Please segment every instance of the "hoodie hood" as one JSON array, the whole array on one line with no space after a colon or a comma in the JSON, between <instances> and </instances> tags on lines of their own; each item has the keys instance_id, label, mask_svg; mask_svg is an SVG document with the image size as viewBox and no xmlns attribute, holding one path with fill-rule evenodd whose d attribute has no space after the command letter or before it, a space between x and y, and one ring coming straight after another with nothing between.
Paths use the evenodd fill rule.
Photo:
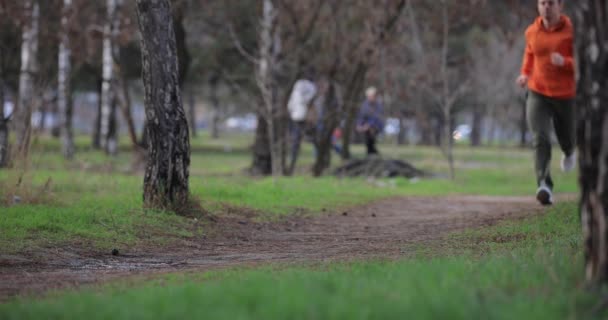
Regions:
<instances>
[{"instance_id":1,"label":"hoodie hood","mask_svg":"<svg viewBox=\"0 0 608 320\"><path fill-rule=\"evenodd\" d=\"M533 25L537 32L538 31L544 31L553 32L560 31L565 28L569 27L570 28L572 27L572 23L569 17L563 14L560 17L559 22L553 27L547 30L544 26L542 17L540 16L537 17Z\"/></svg>"}]
</instances>

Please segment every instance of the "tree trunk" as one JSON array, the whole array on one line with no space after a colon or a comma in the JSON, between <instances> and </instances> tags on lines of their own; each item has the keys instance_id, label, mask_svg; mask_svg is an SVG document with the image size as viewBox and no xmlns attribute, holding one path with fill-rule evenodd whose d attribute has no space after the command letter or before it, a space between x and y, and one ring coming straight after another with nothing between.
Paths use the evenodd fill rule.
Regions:
<instances>
[{"instance_id":1,"label":"tree trunk","mask_svg":"<svg viewBox=\"0 0 608 320\"><path fill-rule=\"evenodd\" d=\"M101 117L102 109L102 96L103 78L98 78L97 83L97 108L96 112L95 121L93 125L92 140L92 147L97 150L101 148L101 121L102 115Z\"/></svg>"},{"instance_id":2,"label":"tree trunk","mask_svg":"<svg viewBox=\"0 0 608 320\"><path fill-rule=\"evenodd\" d=\"M483 107L480 103L476 102L474 106L471 133L471 146L476 147L481 146L481 133L482 129L483 111Z\"/></svg>"},{"instance_id":3,"label":"tree trunk","mask_svg":"<svg viewBox=\"0 0 608 320\"><path fill-rule=\"evenodd\" d=\"M116 119L115 120L117 96L116 95L115 63L114 58L115 53L114 42L119 26L118 17L117 13L122 0L107 0L107 20L104 27L103 44L103 80L101 102L102 100L100 139L100 144L107 154L114 155L117 153Z\"/></svg>"},{"instance_id":4,"label":"tree trunk","mask_svg":"<svg viewBox=\"0 0 608 320\"><path fill-rule=\"evenodd\" d=\"M455 179L455 174L453 152L453 147L454 141L452 133L453 132L451 123L452 117L451 110L451 106L445 106L444 109L443 134L442 143L444 150L448 163L449 169L450 179Z\"/></svg>"},{"instance_id":5,"label":"tree trunk","mask_svg":"<svg viewBox=\"0 0 608 320\"><path fill-rule=\"evenodd\" d=\"M419 112L416 118L416 121L418 125L418 129L420 132L420 140L417 145L429 146L433 145L433 127L432 123L431 114L425 111L421 111L423 112Z\"/></svg>"},{"instance_id":6,"label":"tree trunk","mask_svg":"<svg viewBox=\"0 0 608 320\"><path fill-rule=\"evenodd\" d=\"M60 112L57 97L52 94L47 96L42 95L42 106L39 107L39 110L44 110L48 113L50 107L51 113L58 116ZM55 121L50 128L51 134L54 138L61 138L61 129L62 127L60 121Z\"/></svg>"},{"instance_id":7,"label":"tree trunk","mask_svg":"<svg viewBox=\"0 0 608 320\"><path fill-rule=\"evenodd\" d=\"M9 131L8 124L9 120L5 112L4 106L5 100L5 90L4 77L4 71L0 69L0 168L6 167L8 165L9 153L8 147L9 145ZM4 53L2 48L0 48L0 62L2 60Z\"/></svg>"},{"instance_id":8,"label":"tree trunk","mask_svg":"<svg viewBox=\"0 0 608 320\"><path fill-rule=\"evenodd\" d=\"M72 125L72 109L73 105L72 100L71 83L71 55L69 31L69 25L72 8L72 0L63 0L63 9L61 21L61 29L58 63L58 105L60 121L62 148L62 153L66 159L72 159L74 155L74 143Z\"/></svg>"},{"instance_id":9,"label":"tree trunk","mask_svg":"<svg viewBox=\"0 0 608 320\"><path fill-rule=\"evenodd\" d=\"M443 114L439 115L441 116L434 116L432 121L433 131L433 144L438 147L442 146L443 139L444 121Z\"/></svg>"},{"instance_id":10,"label":"tree trunk","mask_svg":"<svg viewBox=\"0 0 608 320\"><path fill-rule=\"evenodd\" d=\"M255 139L253 143L253 162L249 171L254 175L260 175L264 176L268 175L272 173L272 159L270 155L270 144L268 141L268 126L264 117L262 116L258 116L258 123L257 127L255 131Z\"/></svg>"},{"instance_id":11,"label":"tree trunk","mask_svg":"<svg viewBox=\"0 0 608 320\"><path fill-rule=\"evenodd\" d=\"M279 105L279 86L277 76L279 65L279 57L281 53L281 45L280 36L277 19L277 10L271 0L264 0L263 5L263 16L261 21L260 36L260 56L257 67L256 74L257 85L260 90L264 107L261 113L265 119L267 127L268 141L270 145L270 150L272 171L272 175L276 177L284 174L284 145L285 133L281 125L280 120L284 114L283 109L286 107Z\"/></svg>"},{"instance_id":12,"label":"tree trunk","mask_svg":"<svg viewBox=\"0 0 608 320\"><path fill-rule=\"evenodd\" d=\"M148 149L149 144L148 133L148 127L147 120L144 120L143 131L142 129L141 137L139 143L140 146L145 149Z\"/></svg>"},{"instance_id":13,"label":"tree trunk","mask_svg":"<svg viewBox=\"0 0 608 320\"><path fill-rule=\"evenodd\" d=\"M145 91L145 102L147 129L149 142L148 153L148 160L144 180L144 192L143 197L145 206L155 208L163 208L177 210L184 208L189 200L188 181L189 177L190 151L188 125L182 105L180 89L178 81L178 63L176 49L175 33L173 27L170 4L169 0L137 0L137 12L141 37L143 80Z\"/></svg>"},{"instance_id":14,"label":"tree trunk","mask_svg":"<svg viewBox=\"0 0 608 320\"><path fill-rule=\"evenodd\" d=\"M442 109L443 113L443 146L448 162L450 175L450 179L455 180L455 174L453 156L453 141L454 143L452 132L452 108L456 98L455 93L451 92L449 84L448 64L449 36L449 25L448 4L443 0L442 2L443 24L443 37L442 52L441 73L443 85Z\"/></svg>"},{"instance_id":15,"label":"tree trunk","mask_svg":"<svg viewBox=\"0 0 608 320\"><path fill-rule=\"evenodd\" d=\"M38 61L37 61L38 47L39 3L35 0L24 0L25 23L23 27L21 54L21 69L19 81L19 90L18 101L16 111L16 116L14 120L16 135L16 147L17 156L23 158L27 158L31 136L31 121L32 109L35 101L34 78L38 71Z\"/></svg>"},{"instance_id":16,"label":"tree trunk","mask_svg":"<svg viewBox=\"0 0 608 320\"><path fill-rule=\"evenodd\" d=\"M360 102L361 93L363 90L365 78L369 67L363 63L359 63L356 67L350 82L345 93L345 108L347 113L343 133L343 137L342 158L346 160L351 159L350 147L353 131L354 133L354 125L361 101Z\"/></svg>"},{"instance_id":17,"label":"tree trunk","mask_svg":"<svg viewBox=\"0 0 608 320\"><path fill-rule=\"evenodd\" d=\"M132 114L132 107L129 89L129 85L123 74L120 74L119 78L120 86L122 89L122 94L118 96L120 97L120 103L119 103L125 122L126 122L130 140L131 140L132 146L135 150L140 147L138 140L137 134Z\"/></svg>"},{"instance_id":18,"label":"tree trunk","mask_svg":"<svg viewBox=\"0 0 608 320\"><path fill-rule=\"evenodd\" d=\"M604 44L608 43L608 6L604 0L588 0L578 5L578 38L579 76L579 96L578 111L579 115L578 142L580 166L580 176L579 180L581 189L580 210L584 241L586 278L590 283L605 284L608 280L608 160L608 76L608 49Z\"/></svg>"},{"instance_id":19,"label":"tree trunk","mask_svg":"<svg viewBox=\"0 0 608 320\"><path fill-rule=\"evenodd\" d=\"M197 135L196 113L196 109L195 96L194 90L191 88L188 93L189 107L190 130L190 132L192 137L196 137Z\"/></svg>"},{"instance_id":20,"label":"tree trunk","mask_svg":"<svg viewBox=\"0 0 608 320\"><path fill-rule=\"evenodd\" d=\"M331 162L332 142L332 138L333 132L339 123L338 114L339 116L340 106L336 90L336 86L331 77L330 77L329 87L323 102L323 123L321 132L318 133L315 140L315 144L317 148L317 155L312 170L315 177L321 176L326 169L330 167Z\"/></svg>"},{"instance_id":21,"label":"tree trunk","mask_svg":"<svg viewBox=\"0 0 608 320\"><path fill-rule=\"evenodd\" d=\"M211 138L215 139L219 138L219 101L217 93L217 90L219 78L215 74L210 77L209 82L209 97L212 109L211 122Z\"/></svg>"},{"instance_id":22,"label":"tree trunk","mask_svg":"<svg viewBox=\"0 0 608 320\"><path fill-rule=\"evenodd\" d=\"M184 6L186 6L186 2L182 1L177 3L174 1L175 6L172 9L172 13L176 43L176 49L178 61L178 82L181 90L183 89L191 62L191 57L189 53L186 40L187 34L183 23L184 15Z\"/></svg>"},{"instance_id":23,"label":"tree trunk","mask_svg":"<svg viewBox=\"0 0 608 320\"><path fill-rule=\"evenodd\" d=\"M407 119L405 115L401 114L399 118L399 131L397 135L397 144L400 145L404 145L409 144L407 132L408 129L406 123Z\"/></svg>"}]
</instances>

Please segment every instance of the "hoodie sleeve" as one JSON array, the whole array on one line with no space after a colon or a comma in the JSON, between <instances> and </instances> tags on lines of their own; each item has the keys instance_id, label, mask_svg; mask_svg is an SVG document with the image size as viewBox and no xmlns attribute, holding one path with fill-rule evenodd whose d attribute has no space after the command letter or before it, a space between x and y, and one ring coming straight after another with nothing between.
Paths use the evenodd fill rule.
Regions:
<instances>
[{"instance_id":1,"label":"hoodie sleeve","mask_svg":"<svg viewBox=\"0 0 608 320\"><path fill-rule=\"evenodd\" d=\"M566 46L563 51L564 62L564 66L563 66L566 70L570 72L574 72L575 68L574 55L573 40L573 36L567 41Z\"/></svg>"},{"instance_id":2,"label":"hoodie sleeve","mask_svg":"<svg viewBox=\"0 0 608 320\"><path fill-rule=\"evenodd\" d=\"M522 75L531 76L532 74L533 69L534 65L534 57L530 44L527 39L527 41L526 46L524 54L521 72Z\"/></svg>"}]
</instances>

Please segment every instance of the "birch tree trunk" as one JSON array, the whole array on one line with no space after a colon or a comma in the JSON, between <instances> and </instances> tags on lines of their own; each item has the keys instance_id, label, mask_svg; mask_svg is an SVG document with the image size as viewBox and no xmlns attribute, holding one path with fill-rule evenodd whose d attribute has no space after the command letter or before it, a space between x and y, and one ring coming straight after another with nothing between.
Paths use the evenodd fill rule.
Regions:
<instances>
[{"instance_id":1,"label":"birch tree trunk","mask_svg":"<svg viewBox=\"0 0 608 320\"><path fill-rule=\"evenodd\" d=\"M271 0L264 0L263 5L263 14L261 23L260 40L260 55L256 72L257 82L258 87L261 93L263 103L262 114L266 121L268 137L270 148L272 175L276 177L282 175L284 171L282 156L283 152L282 148L283 144L281 140L285 138L281 131L279 121L277 121L282 115L278 101L278 85L276 77L279 61L278 57L281 52L281 44L279 34L277 19L277 11Z\"/></svg>"},{"instance_id":2,"label":"birch tree trunk","mask_svg":"<svg viewBox=\"0 0 608 320\"><path fill-rule=\"evenodd\" d=\"M579 179L581 192L580 207L581 220L584 238L585 262L586 279L592 283L605 284L608 280L608 120L608 4L603 0L589 0L577 3L578 32L579 84L579 97L578 110L579 116L578 140L580 171Z\"/></svg>"},{"instance_id":3,"label":"birch tree trunk","mask_svg":"<svg viewBox=\"0 0 608 320\"><path fill-rule=\"evenodd\" d=\"M60 126L62 146L62 153L66 159L72 159L74 155L74 145L72 125L72 109L73 105L72 100L71 83L71 54L69 32L69 24L72 11L72 0L63 0L63 9L61 21L61 31L58 58L58 103L60 122Z\"/></svg>"},{"instance_id":4,"label":"birch tree trunk","mask_svg":"<svg viewBox=\"0 0 608 320\"><path fill-rule=\"evenodd\" d=\"M25 20L23 27L21 53L21 68L19 80L19 89L18 100L14 122L16 134L16 155L20 157L27 158L31 136L31 118L33 106L35 100L34 96L35 92L34 88L35 76L38 70L38 63L37 59L38 47L39 3L35 0L25 0L23 3L24 6Z\"/></svg>"},{"instance_id":5,"label":"birch tree trunk","mask_svg":"<svg viewBox=\"0 0 608 320\"><path fill-rule=\"evenodd\" d=\"M116 83L114 67L114 56L115 50L114 45L115 36L118 32L119 24L117 17L117 13L122 0L107 0L107 20L104 27L103 38L102 76L103 80L102 84L101 107L100 142L101 147L110 155L115 155L117 151L116 118L115 120L117 99L116 94Z\"/></svg>"},{"instance_id":6,"label":"birch tree trunk","mask_svg":"<svg viewBox=\"0 0 608 320\"><path fill-rule=\"evenodd\" d=\"M148 160L144 180L144 205L147 207L177 210L184 208L188 201L189 191L188 186L190 155L188 124L182 105L181 95L178 80L178 66L175 35L173 27L170 4L169 0L137 0L137 12L141 37L143 80L145 91L145 104L148 141Z\"/></svg>"}]
</instances>

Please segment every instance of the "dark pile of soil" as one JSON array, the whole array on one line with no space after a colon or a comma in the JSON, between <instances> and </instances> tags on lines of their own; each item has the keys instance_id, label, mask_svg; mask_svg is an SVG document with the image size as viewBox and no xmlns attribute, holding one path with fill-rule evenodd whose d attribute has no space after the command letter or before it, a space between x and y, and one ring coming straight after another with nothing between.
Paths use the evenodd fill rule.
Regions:
<instances>
[{"instance_id":1,"label":"dark pile of soil","mask_svg":"<svg viewBox=\"0 0 608 320\"><path fill-rule=\"evenodd\" d=\"M355 159L334 170L334 175L344 177L372 177L381 178L404 177L409 179L417 177L421 177L430 176L430 174L416 168L407 162L395 159L387 159L373 156L362 159Z\"/></svg>"}]
</instances>

